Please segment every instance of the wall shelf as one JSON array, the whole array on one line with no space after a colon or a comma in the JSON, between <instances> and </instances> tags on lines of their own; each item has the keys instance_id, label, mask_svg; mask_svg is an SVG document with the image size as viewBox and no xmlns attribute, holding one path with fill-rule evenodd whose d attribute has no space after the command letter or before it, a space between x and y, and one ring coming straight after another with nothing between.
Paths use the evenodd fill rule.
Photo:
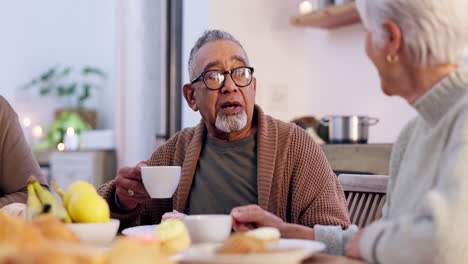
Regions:
<instances>
[{"instance_id":1,"label":"wall shelf","mask_svg":"<svg viewBox=\"0 0 468 264\"><path fill-rule=\"evenodd\" d=\"M321 28L327 29L331 29L360 22L360 18L354 1L342 5L336 6L332 6L312 12L308 14L295 16L290 19L290 23L297 26L303 26Z\"/></svg>"}]
</instances>

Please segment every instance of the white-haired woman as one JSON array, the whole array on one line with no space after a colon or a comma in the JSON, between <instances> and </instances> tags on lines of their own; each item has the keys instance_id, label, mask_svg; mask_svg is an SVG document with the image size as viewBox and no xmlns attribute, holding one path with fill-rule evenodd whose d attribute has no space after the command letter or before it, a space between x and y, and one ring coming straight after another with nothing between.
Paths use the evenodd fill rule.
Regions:
<instances>
[{"instance_id":1,"label":"white-haired woman","mask_svg":"<svg viewBox=\"0 0 468 264\"><path fill-rule=\"evenodd\" d=\"M468 263L468 70L460 68L465 45L468 41L468 0L357 0L358 9L367 32L366 53L376 67L380 76L382 90L386 95L403 97L418 112L418 116L405 127L394 146L391 159L390 182L382 219L357 232L355 226L343 232L341 228L326 226L314 226L313 238L326 242L331 253L341 253L375 263ZM239 207L232 212L237 225L272 226L283 228L285 224L270 215Z\"/></svg>"}]
</instances>

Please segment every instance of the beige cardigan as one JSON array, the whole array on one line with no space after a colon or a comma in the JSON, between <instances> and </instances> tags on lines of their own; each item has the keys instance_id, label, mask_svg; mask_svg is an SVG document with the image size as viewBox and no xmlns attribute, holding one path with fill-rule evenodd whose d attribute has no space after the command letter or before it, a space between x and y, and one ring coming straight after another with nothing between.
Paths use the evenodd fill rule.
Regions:
<instances>
[{"instance_id":1,"label":"beige cardigan","mask_svg":"<svg viewBox=\"0 0 468 264\"><path fill-rule=\"evenodd\" d=\"M46 185L46 181L42 174L38 164L33 155L30 148L25 139L23 133L18 117L8 102L0 95L0 208L8 204L18 202L25 203L27 196L26 188L28 179L31 175L35 175L41 184Z\"/></svg>"},{"instance_id":2,"label":"beige cardigan","mask_svg":"<svg viewBox=\"0 0 468 264\"><path fill-rule=\"evenodd\" d=\"M296 125L280 121L264 114L260 107L256 106L254 120L257 124L257 141L258 201L260 206L287 221L312 227L316 224L329 225L339 225L346 228L350 223L343 191L325 156L320 148L305 131ZM182 166L181 180L173 199L156 200L140 205L132 211L127 213L118 213L115 204L115 186L113 181L101 186L99 192L109 203L113 212L112 217L120 219L122 228L130 226L158 223L164 213L173 209L184 212L206 132L205 124L201 123L197 126L180 131L166 143L154 152L148 163L153 166L167 166L175 165Z\"/></svg>"}]
</instances>

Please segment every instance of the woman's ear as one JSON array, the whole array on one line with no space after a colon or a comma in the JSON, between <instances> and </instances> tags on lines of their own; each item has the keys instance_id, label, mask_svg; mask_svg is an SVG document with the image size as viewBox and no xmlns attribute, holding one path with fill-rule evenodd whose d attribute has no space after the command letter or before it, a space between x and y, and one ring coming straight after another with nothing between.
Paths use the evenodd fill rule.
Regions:
<instances>
[{"instance_id":1,"label":"woman's ear","mask_svg":"<svg viewBox=\"0 0 468 264\"><path fill-rule=\"evenodd\" d=\"M185 84L183 87L183 94L186 101L190 108L194 111L198 111L198 106L196 105L195 90L195 89L192 84Z\"/></svg>"},{"instance_id":2,"label":"woman's ear","mask_svg":"<svg viewBox=\"0 0 468 264\"><path fill-rule=\"evenodd\" d=\"M391 20L387 20L384 22L384 26L386 30L387 35L386 38L386 44L388 55L396 57L398 57L400 53L402 46L403 41L402 36L401 28L394 22Z\"/></svg>"}]
</instances>

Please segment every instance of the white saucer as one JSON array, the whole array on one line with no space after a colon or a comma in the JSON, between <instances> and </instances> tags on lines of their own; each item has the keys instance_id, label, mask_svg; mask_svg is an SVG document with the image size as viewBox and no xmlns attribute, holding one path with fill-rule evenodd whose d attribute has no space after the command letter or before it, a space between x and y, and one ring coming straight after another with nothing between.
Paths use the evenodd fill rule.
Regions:
<instances>
[{"instance_id":1,"label":"white saucer","mask_svg":"<svg viewBox=\"0 0 468 264\"><path fill-rule=\"evenodd\" d=\"M133 235L145 233L150 233L154 234L155 232L155 230L158 225L143 225L141 226L137 226L124 229L122 232L123 235Z\"/></svg>"}]
</instances>

